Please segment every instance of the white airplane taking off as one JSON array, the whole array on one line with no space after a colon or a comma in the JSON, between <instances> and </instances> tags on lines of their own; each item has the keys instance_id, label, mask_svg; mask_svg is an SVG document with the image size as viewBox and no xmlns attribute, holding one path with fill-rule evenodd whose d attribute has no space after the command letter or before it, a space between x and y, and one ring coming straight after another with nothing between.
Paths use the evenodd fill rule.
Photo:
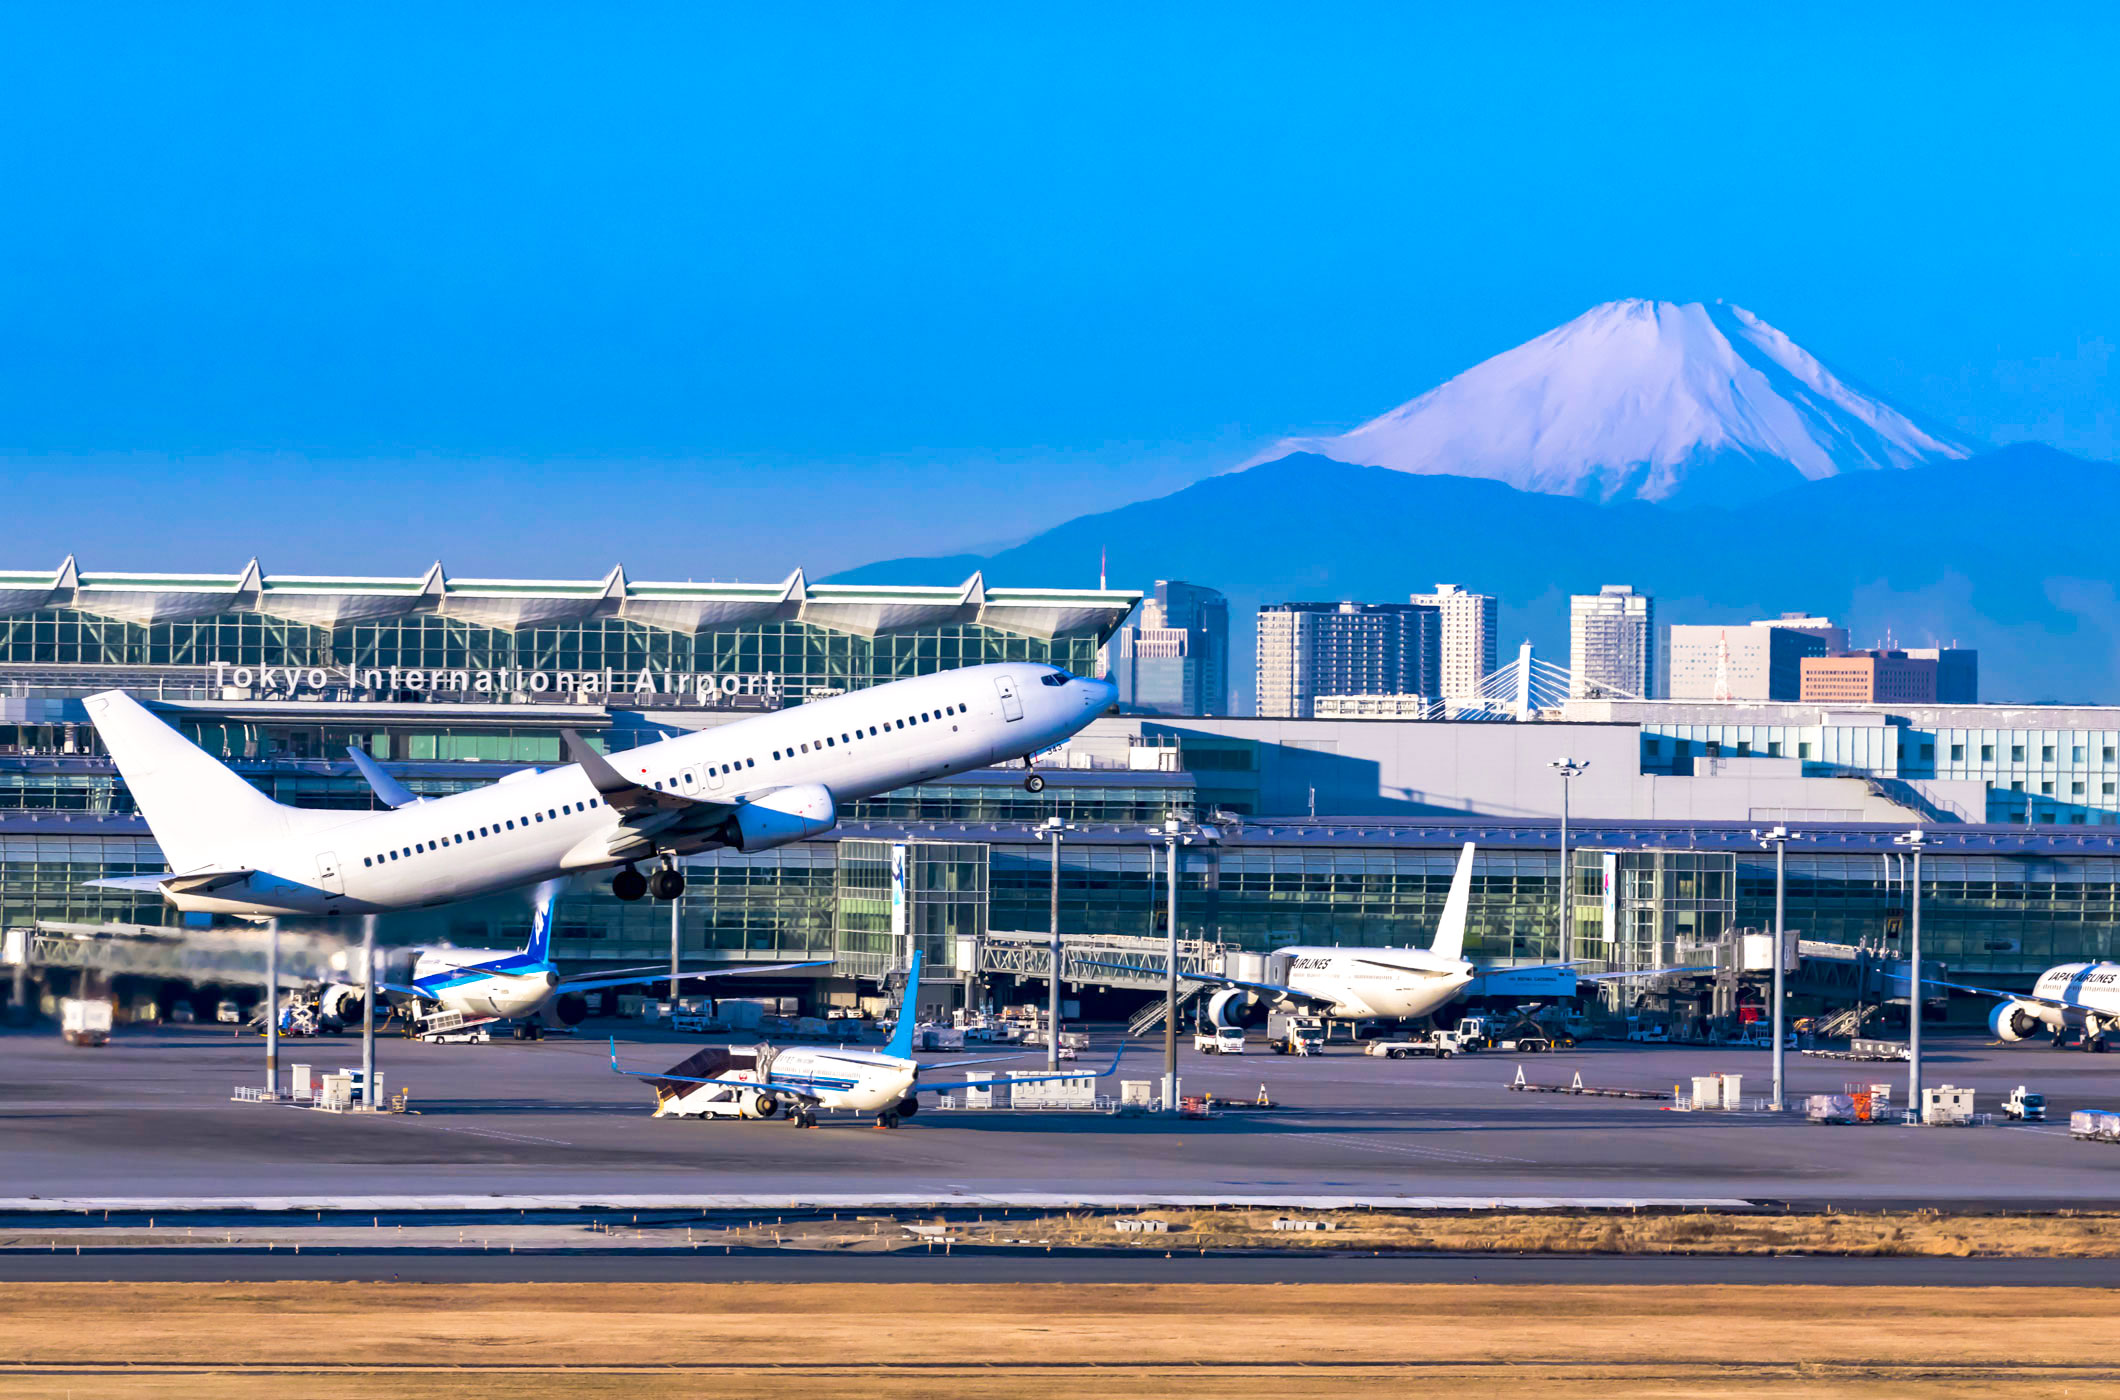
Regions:
<instances>
[{"instance_id":1,"label":"white airplane taking off","mask_svg":"<svg viewBox=\"0 0 2120 1400\"><path fill-rule=\"evenodd\" d=\"M619 867L611 886L620 899L676 898L685 887L677 856L721 846L749 852L781 846L831 829L843 803L936 778L1027 758L1072 736L1111 705L1116 687L1046 665L1015 663L971 667L885 684L604 756L568 732L565 767L517 772L487 787L417 802L395 784L381 791L393 811L357 812L295 808L275 803L119 690L89 696L84 706L169 863L164 874L93 881L95 885L155 890L177 909L249 917L362 914L439 905L588 870ZM652 880L635 866L658 861ZM1036 792L1044 781L1032 773L1025 785Z\"/></svg>"},{"instance_id":2,"label":"white airplane taking off","mask_svg":"<svg viewBox=\"0 0 2120 1400\"><path fill-rule=\"evenodd\" d=\"M1286 983L1251 981L1214 974L1179 973L1184 979L1221 987L1209 999L1207 1013L1214 1025L1228 1025L1227 1014L1260 999L1271 1005L1298 1008L1327 1020L1411 1020L1430 1016L1461 995L1480 971L1463 956L1475 843L1463 845L1439 924L1428 948L1301 946L1277 950L1289 958ZM1694 970L1667 968L1635 973L1574 974L1580 983ZM1566 963L1500 970L1511 973L1530 973L1574 965ZM1125 965L1093 962L1097 966L1121 967Z\"/></svg>"},{"instance_id":3,"label":"white airplane taking off","mask_svg":"<svg viewBox=\"0 0 2120 1400\"><path fill-rule=\"evenodd\" d=\"M2004 1042L2017 1043L2045 1032L2060 1046L2068 1029L2079 1026L2084 1032L2084 1050L2104 1051L2108 1033L2120 1028L2120 963L2102 961L2065 964L2048 969L2039 976L2031 993L2015 993L1990 988L1924 979L1932 985L2000 999L1989 1019L1990 1032Z\"/></svg>"},{"instance_id":4,"label":"white airplane taking off","mask_svg":"<svg viewBox=\"0 0 2120 1400\"><path fill-rule=\"evenodd\" d=\"M1116 1072L1123 1046L1104 1070L1053 1073L927 1085L920 1083L921 1064L912 1057L921 956L916 949L894 1034L880 1052L831 1047L758 1048L740 1051L710 1046L663 1073L624 1070L619 1064L615 1036L610 1043L612 1072L648 1081L658 1094L656 1116L724 1116L765 1119L785 1111L794 1127L815 1127L819 1110L846 1110L875 1115L876 1127L895 1128L918 1112L918 1093L1066 1080L1095 1080ZM950 1068L1023 1057L1019 1055L951 1060ZM748 1067L734 1067L741 1058L750 1060Z\"/></svg>"}]
</instances>

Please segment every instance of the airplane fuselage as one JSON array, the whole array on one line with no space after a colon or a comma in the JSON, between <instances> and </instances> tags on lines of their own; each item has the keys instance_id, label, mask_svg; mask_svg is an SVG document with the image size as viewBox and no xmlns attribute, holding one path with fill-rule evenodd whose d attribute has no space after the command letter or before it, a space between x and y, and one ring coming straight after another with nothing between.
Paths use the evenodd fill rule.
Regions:
<instances>
[{"instance_id":1,"label":"airplane fuselage","mask_svg":"<svg viewBox=\"0 0 2120 1400\"><path fill-rule=\"evenodd\" d=\"M164 896L179 909L254 917L283 914L350 915L447 904L561 875L730 844L725 832L694 827L658 835L653 819L625 818L611 806L579 765L517 773L486 787L382 812L350 813L288 809L285 833L217 853L207 866L252 871L242 879L191 892L175 887ZM1108 706L1113 687L1036 664L999 664L967 668L899 681L611 754L608 762L624 779L654 792L732 808L792 787L827 794L823 825L830 826L845 803L913 784L1026 757L1069 738ZM646 842L624 843L629 820Z\"/></svg>"},{"instance_id":2,"label":"airplane fuselage","mask_svg":"<svg viewBox=\"0 0 2120 1400\"><path fill-rule=\"evenodd\" d=\"M2120 962L2084 962L2060 965L2044 971L2035 982L2031 999L2001 1001L1991 1016L1991 1029L2002 1039L2015 1041L2043 1032L2057 1035L2079 1026L2095 1037L2120 1027Z\"/></svg>"},{"instance_id":3,"label":"airplane fuselage","mask_svg":"<svg viewBox=\"0 0 2120 1400\"><path fill-rule=\"evenodd\" d=\"M1330 999L1331 1006L1317 1013L1329 1019L1416 1019L1430 1015L1455 998L1472 978L1473 968L1461 959L1437 957L1425 950L1410 948L1299 947L1283 950L1289 957L1286 985L1320 999Z\"/></svg>"}]
</instances>

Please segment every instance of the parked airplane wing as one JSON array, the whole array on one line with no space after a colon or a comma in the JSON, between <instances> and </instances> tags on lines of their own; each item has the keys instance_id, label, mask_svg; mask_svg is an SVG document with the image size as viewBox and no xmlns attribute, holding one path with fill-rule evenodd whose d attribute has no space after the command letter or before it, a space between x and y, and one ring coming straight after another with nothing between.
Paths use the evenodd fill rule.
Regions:
<instances>
[{"instance_id":1,"label":"parked airplane wing","mask_svg":"<svg viewBox=\"0 0 2120 1400\"><path fill-rule=\"evenodd\" d=\"M953 1081L931 1085L915 1082L914 1092L953 1092L963 1089L980 1089L1006 1085L1015 1085L1070 1080L1099 1079L1116 1072L1125 1048L1123 1043L1105 1070L1064 1072L1036 1075L1011 1076L984 1080Z\"/></svg>"},{"instance_id":2,"label":"parked airplane wing","mask_svg":"<svg viewBox=\"0 0 2120 1400\"><path fill-rule=\"evenodd\" d=\"M555 990L560 993L666 981L674 974L666 964L586 974L562 980ZM780 964L711 968L679 968L674 975L680 978L700 978L747 973L774 973L826 965L832 960L813 960Z\"/></svg>"},{"instance_id":3,"label":"parked airplane wing","mask_svg":"<svg viewBox=\"0 0 2120 1400\"><path fill-rule=\"evenodd\" d=\"M2011 1001L2020 1001L2065 1010L2083 1010L2082 1003L2043 996L2033 993L2013 992L1928 978L1923 978L1924 986L1934 986Z\"/></svg>"},{"instance_id":4,"label":"parked airplane wing","mask_svg":"<svg viewBox=\"0 0 2120 1400\"><path fill-rule=\"evenodd\" d=\"M1219 975L1192 973L1181 970L1178 974L1181 980L1198 982L1211 985L1257 992L1288 999L1325 1005L1335 1004L1335 997L1305 991L1280 984L1248 981ZM1091 959L1077 959L1078 964L1139 973L1144 970L1137 965L1115 963Z\"/></svg>"}]
</instances>

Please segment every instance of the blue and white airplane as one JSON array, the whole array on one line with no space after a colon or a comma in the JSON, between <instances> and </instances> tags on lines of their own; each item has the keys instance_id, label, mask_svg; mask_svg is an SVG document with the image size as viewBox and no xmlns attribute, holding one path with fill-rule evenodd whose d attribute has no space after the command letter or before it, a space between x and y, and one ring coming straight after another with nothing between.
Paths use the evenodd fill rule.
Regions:
<instances>
[{"instance_id":1,"label":"blue and white airplane","mask_svg":"<svg viewBox=\"0 0 2120 1400\"><path fill-rule=\"evenodd\" d=\"M603 988L664 982L673 975L668 963L563 976L551 957L551 937L557 889L552 884L540 889L528 945L520 950L431 948L420 951L410 982L377 981L378 990L395 1003L415 1011L420 1020L445 1012L460 1012L466 1025L493 1019L525 1020L549 1010L561 1024L576 1025L588 1011L583 993ZM776 973L821 966L829 959L764 965L710 968L679 967L677 975L684 978ZM342 1022L361 1015L359 985L329 987L321 1000L326 1014Z\"/></svg>"},{"instance_id":2,"label":"blue and white airplane","mask_svg":"<svg viewBox=\"0 0 2120 1400\"><path fill-rule=\"evenodd\" d=\"M765 1119L783 1112L796 1127L815 1127L819 1111L846 1110L874 1116L877 1127L895 1128L918 1111L918 1094L1065 1080L1094 1080L1116 1072L1124 1045L1105 1069L923 1085L920 1081L922 1065L912 1057L921 956L915 951L900 1014L890 1041L878 1052L838 1047L707 1047L665 1073L628 1071L619 1065L615 1037L611 1041L611 1069L618 1074L647 1080L657 1093L656 1117L718 1116ZM949 1068L1023 1057L1019 1055L950 1060Z\"/></svg>"}]
</instances>

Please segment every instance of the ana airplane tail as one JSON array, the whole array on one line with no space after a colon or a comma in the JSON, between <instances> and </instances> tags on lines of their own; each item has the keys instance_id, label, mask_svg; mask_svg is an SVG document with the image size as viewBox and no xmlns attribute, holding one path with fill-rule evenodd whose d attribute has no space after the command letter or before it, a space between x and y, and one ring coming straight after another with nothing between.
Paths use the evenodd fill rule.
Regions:
<instances>
[{"instance_id":1,"label":"ana airplane tail","mask_svg":"<svg viewBox=\"0 0 2120 1400\"><path fill-rule=\"evenodd\" d=\"M283 837L300 813L277 804L120 690L87 696L84 706L173 871L181 873L218 863L229 864L247 842Z\"/></svg>"},{"instance_id":2,"label":"ana airplane tail","mask_svg":"<svg viewBox=\"0 0 2120 1400\"><path fill-rule=\"evenodd\" d=\"M1442 917L1435 932L1430 951L1438 957L1446 959L1462 959L1469 901L1469 892L1475 848L1474 843L1468 842L1463 846Z\"/></svg>"},{"instance_id":3,"label":"ana airplane tail","mask_svg":"<svg viewBox=\"0 0 2120 1400\"><path fill-rule=\"evenodd\" d=\"M883 1050L884 1054L900 1058L911 1058L913 1041L917 1017L919 979L922 965L922 953L916 948L912 953L909 974L892 1037Z\"/></svg>"},{"instance_id":4,"label":"ana airplane tail","mask_svg":"<svg viewBox=\"0 0 2120 1400\"><path fill-rule=\"evenodd\" d=\"M530 937L525 952L528 957L544 962L551 961L551 941L557 900L567 882L563 880L549 880L537 886Z\"/></svg>"}]
</instances>

